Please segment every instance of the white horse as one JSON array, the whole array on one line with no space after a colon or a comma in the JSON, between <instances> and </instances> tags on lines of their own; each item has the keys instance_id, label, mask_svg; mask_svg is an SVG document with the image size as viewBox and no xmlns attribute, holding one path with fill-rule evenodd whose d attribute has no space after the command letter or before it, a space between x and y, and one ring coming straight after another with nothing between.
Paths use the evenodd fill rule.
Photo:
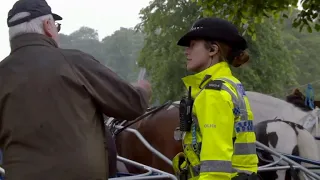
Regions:
<instances>
[{"instance_id":1,"label":"white horse","mask_svg":"<svg viewBox=\"0 0 320 180\"><path fill-rule=\"evenodd\" d=\"M254 116L254 125L267 119L275 119L273 118L281 119L302 125L306 129L314 136L319 136L318 132L320 132L320 128L318 125L319 121L320 109L316 108L310 112L306 112L297 107L292 104L287 102L284 100L273 97L272 96L256 92L246 91L246 94L249 100ZM316 141L319 151L320 156L320 141Z\"/></svg>"},{"instance_id":2,"label":"white horse","mask_svg":"<svg viewBox=\"0 0 320 180\"><path fill-rule=\"evenodd\" d=\"M309 113L303 111L299 108L283 100L267 95L255 92L247 91L246 94L248 97L254 116L254 122L256 129L257 140L258 140L276 151L283 153L296 155L313 160L319 160L320 148L320 142L315 140L311 134L316 135L317 130L319 108L317 108ZM269 180L284 180L288 171L277 171L276 174L268 173L267 175ZM269 156L269 160L277 160L277 158ZM299 173L300 179L305 179L301 173ZM273 120L265 121L269 119L279 119L277 120ZM278 120L280 119L285 120L285 121Z\"/></svg>"}]
</instances>

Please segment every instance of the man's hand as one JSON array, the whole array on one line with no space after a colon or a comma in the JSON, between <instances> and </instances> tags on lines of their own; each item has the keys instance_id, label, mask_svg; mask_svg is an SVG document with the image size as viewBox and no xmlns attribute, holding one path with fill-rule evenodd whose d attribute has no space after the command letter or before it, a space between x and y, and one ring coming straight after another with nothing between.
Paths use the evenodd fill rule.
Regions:
<instances>
[{"instance_id":1,"label":"man's hand","mask_svg":"<svg viewBox=\"0 0 320 180\"><path fill-rule=\"evenodd\" d=\"M142 88L143 89L147 92L148 99L151 100L152 90L151 84L146 80L141 80L137 82L132 84L133 86Z\"/></svg>"}]
</instances>

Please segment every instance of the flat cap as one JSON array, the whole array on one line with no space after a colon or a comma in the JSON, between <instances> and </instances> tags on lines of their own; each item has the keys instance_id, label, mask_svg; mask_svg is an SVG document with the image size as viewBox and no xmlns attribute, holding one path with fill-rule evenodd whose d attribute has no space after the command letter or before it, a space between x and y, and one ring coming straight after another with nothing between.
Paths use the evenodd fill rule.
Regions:
<instances>
[{"instance_id":1,"label":"flat cap","mask_svg":"<svg viewBox=\"0 0 320 180\"><path fill-rule=\"evenodd\" d=\"M13 6L11 10L8 13L7 23L8 27L14 26L22 23L27 22L38 17L50 14L53 16L54 20L62 20L62 17L56 14L52 13L51 8L47 3L45 0L18 0ZM12 17L19 13L21 13L24 12L30 13L30 15L20 19L18 19L14 21L10 21Z\"/></svg>"}]
</instances>

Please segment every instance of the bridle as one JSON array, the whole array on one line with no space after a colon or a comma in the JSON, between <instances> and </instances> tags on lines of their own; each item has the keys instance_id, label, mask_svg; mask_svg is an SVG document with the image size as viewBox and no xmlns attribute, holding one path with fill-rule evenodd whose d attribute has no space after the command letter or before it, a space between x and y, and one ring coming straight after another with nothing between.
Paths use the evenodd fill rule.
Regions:
<instances>
[{"instance_id":1,"label":"bridle","mask_svg":"<svg viewBox=\"0 0 320 180\"><path fill-rule=\"evenodd\" d=\"M170 100L168 101L160 106L157 106L148 108L146 112L145 113L134 120L132 121L123 120L114 118L110 120L105 118L105 123L109 128L114 138L116 136L127 128L140 121L147 117L156 113L163 109L168 107L174 103ZM121 129L116 128L116 126L120 126L118 125L123 126ZM110 122L106 122L107 121L109 121Z\"/></svg>"}]
</instances>

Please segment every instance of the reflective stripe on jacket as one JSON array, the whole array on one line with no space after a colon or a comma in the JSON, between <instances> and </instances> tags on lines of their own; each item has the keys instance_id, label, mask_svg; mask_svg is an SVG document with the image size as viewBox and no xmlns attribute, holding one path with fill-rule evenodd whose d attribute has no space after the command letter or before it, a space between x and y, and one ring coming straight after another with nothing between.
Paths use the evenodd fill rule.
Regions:
<instances>
[{"instance_id":1,"label":"reflective stripe on jacket","mask_svg":"<svg viewBox=\"0 0 320 180\"><path fill-rule=\"evenodd\" d=\"M239 172L256 173L258 168L258 161L255 144L256 138L253 130L253 126L252 122L253 118L248 99L245 95L245 92L239 80L232 76L230 68L226 62L221 62L197 74L185 77L183 80L187 88L190 86L192 87L192 97L195 98L193 109L194 119L197 129L197 139L199 152L197 161L193 155L198 153L192 148L192 132L187 132L184 139L184 151L190 163L194 168L192 174L193 177L199 175L199 180L229 180ZM194 150L191 153L190 149Z\"/></svg>"}]
</instances>

